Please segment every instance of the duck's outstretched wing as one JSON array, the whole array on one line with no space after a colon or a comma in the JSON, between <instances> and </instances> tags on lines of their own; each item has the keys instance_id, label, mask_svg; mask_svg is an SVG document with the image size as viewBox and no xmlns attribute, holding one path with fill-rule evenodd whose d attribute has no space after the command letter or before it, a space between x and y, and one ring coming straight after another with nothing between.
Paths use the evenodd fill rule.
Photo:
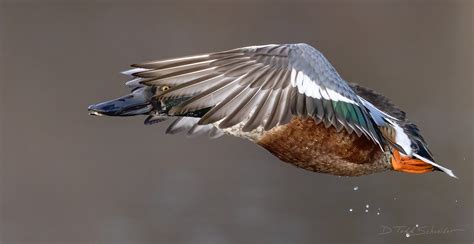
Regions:
<instances>
[{"instance_id":1,"label":"duck's outstretched wing","mask_svg":"<svg viewBox=\"0 0 474 244\"><path fill-rule=\"evenodd\" d=\"M323 121L326 126L333 126L340 131L344 127L349 133L354 132L372 139L376 144L383 145L382 137L357 95L339 75L326 58L316 49L306 44L288 44L284 45L269 45L245 47L221 52L150 62L133 65L134 69L127 72L136 77L135 81L127 83L131 86L138 84L170 88L154 98L163 103L182 98L189 98L174 106L168 111L169 115L183 116L195 111L210 109L199 119L199 125L218 123L219 128L227 128L243 122L243 131L250 131L260 126L267 130L288 122L292 116L311 117L318 122Z\"/></svg>"}]
</instances>

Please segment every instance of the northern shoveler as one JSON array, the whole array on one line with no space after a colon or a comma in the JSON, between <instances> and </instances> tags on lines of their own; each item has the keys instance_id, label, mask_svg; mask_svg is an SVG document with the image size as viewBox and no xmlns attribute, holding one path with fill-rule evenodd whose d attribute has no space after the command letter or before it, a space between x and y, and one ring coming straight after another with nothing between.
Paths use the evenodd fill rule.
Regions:
<instances>
[{"instance_id":1,"label":"northern shoveler","mask_svg":"<svg viewBox=\"0 0 474 244\"><path fill-rule=\"evenodd\" d=\"M89 106L89 113L93 115L123 116L146 115L145 124L152 124L171 118L177 118L168 128L167 133L186 131L190 134L208 133L212 138L226 134L247 139L265 148L282 160L307 170L345 176L356 176L389 170L411 173L423 173L439 170L455 178L452 171L436 163L416 125L407 120L404 113L385 97L369 89L343 80L326 58L317 50L308 44L290 44L278 45L273 44L239 48L226 51L134 64L131 69L122 73L134 77L125 84L132 89L130 94L113 100Z\"/></svg>"}]
</instances>

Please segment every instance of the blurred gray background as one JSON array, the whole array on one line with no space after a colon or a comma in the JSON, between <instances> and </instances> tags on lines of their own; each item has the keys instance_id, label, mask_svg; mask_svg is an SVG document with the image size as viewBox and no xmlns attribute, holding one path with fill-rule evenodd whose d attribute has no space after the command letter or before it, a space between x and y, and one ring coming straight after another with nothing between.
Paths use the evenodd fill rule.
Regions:
<instances>
[{"instance_id":1,"label":"blurred gray background","mask_svg":"<svg viewBox=\"0 0 474 244\"><path fill-rule=\"evenodd\" d=\"M199 1L174 2L170 1L3 1L0 12L1 149L0 186L0 243L326 243L473 243L473 151L474 147L473 74L474 5L472 1L277 1ZM141 118L88 117L86 108L90 104L124 94L126 77L119 73L131 63L233 48L249 44L307 42L322 51L345 79L368 86L386 95L407 112L410 119L419 125L438 161L455 171L461 179L456 180L440 173L414 175L390 172L354 178L338 177L309 172L281 162L263 149L241 139L226 137L215 140L165 135L165 125L144 126ZM406 236L396 231L396 226L413 227L417 225L447 233ZM393 233L382 234L388 226L393 228Z\"/></svg>"}]
</instances>

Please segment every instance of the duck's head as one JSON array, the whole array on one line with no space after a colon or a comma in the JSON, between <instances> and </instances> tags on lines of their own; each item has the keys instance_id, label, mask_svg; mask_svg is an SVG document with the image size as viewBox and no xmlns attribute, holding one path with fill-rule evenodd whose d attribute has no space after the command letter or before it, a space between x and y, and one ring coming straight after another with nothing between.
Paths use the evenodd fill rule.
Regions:
<instances>
[{"instance_id":1,"label":"duck's head","mask_svg":"<svg viewBox=\"0 0 474 244\"><path fill-rule=\"evenodd\" d=\"M124 116L145 115L149 114L153 110L153 106L151 102L153 96L155 92L155 87L138 87L133 90L130 94L111 100L92 105L88 107L89 114L91 115L100 116L104 115L111 116Z\"/></svg>"}]
</instances>

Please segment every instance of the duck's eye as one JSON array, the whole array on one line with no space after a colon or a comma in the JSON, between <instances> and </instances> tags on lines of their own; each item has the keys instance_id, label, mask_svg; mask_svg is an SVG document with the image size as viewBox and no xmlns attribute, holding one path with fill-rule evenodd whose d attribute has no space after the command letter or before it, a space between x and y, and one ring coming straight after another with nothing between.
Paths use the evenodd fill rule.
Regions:
<instances>
[{"instance_id":1,"label":"duck's eye","mask_svg":"<svg viewBox=\"0 0 474 244\"><path fill-rule=\"evenodd\" d=\"M162 86L161 89L162 91L166 91L170 89L170 87L168 86Z\"/></svg>"}]
</instances>

